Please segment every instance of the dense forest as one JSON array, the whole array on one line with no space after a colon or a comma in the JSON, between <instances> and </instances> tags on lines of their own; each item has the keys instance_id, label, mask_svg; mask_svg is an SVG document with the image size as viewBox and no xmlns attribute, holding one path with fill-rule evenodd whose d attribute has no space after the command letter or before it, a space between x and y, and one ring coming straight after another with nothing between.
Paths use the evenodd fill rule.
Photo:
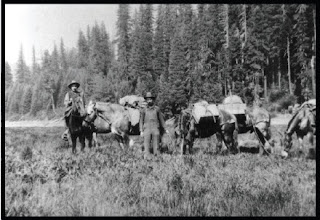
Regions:
<instances>
[{"instance_id":1,"label":"dense forest","mask_svg":"<svg viewBox=\"0 0 320 220\"><path fill-rule=\"evenodd\" d=\"M315 5L299 4L200 4L193 8L190 4L150 5L140 5L139 9L131 13L130 5L122 4L118 7L117 30L117 39L111 42L104 24L96 22L92 27L88 25L86 30L79 30L76 48L66 49L62 38L59 45L55 45L52 52L45 50L41 58L41 62L37 62L33 48L33 62L31 66L26 66L22 45L17 63L16 80L12 81L12 70L9 64L5 63L5 114L36 115L40 110L57 114L63 105L63 98L68 89L67 85L74 79L79 81L87 99L116 102L122 97L129 94L143 95L149 90L157 95L157 103L167 115L176 113L179 107L184 107L200 99L217 103L230 93L240 95L249 105L262 98L264 102L271 103L278 98L292 99L291 103L304 101L304 93L308 92L310 97L315 97L316 13Z\"/></svg>"}]
</instances>

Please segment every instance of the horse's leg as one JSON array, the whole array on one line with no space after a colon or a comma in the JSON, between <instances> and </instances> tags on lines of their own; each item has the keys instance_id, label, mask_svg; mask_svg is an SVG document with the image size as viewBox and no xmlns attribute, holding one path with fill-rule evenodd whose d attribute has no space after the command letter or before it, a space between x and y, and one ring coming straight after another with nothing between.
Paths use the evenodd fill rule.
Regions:
<instances>
[{"instance_id":1,"label":"horse's leg","mask_svg":"<svg viewBox=\"0 0 320 220\"><path fill-rule=\"evenodd\" d=\"M189 154L192 154L193 152L194 137L194 136L195 135L191 135L189 145L188 151L189 149Z\"/></svg>"},{"instance_id":2,"label":"horse's leg","mask_svg":"<svg viewBox=\"0 0 320 220\"><path fill-rule=\"evenodd\" d=\"M185 139L186 138L182 137L180 145L181 149L181 155L185 154Z\"/></svg>"},{"instance_id":3,"label":"horse's leg","mask_svg":"<svg viewBox=\"0 0 320 220\"><path fill-rule=\"evenodd\" d=\"M312 146L313 148L314 142L314 136L313 131L309 131L307 134L307 139L308 137L309 142Z\"/></svg>"},{"instance_id":4,"label":"horse's leg","mask_svg":"<svg viewBox=\"0 0 320 220\"><path fill-rule=\"evenodd\" d=\"M314 139L314 135L313 130L312 130L308 132L307 137L311 146L309 146L309 148L307 158L311 159L315 159L315 152Z\"/></svg>"},{"instance_id":5,"label":"horse's leg","mask_svg":"<svg viewBox=\"0 0 320 220\"><path fill-rule=\"evenodd\" d=\"M97 138L97 134L95 131L92 135L93 141L93 146L96 147L98 146Z\"/></svg>"},{"instance_id":6,"label":"horse's leg","mask_svg":"<svg viewBox=\"0 0 320 220\"><path fill-rule=\"evenodd\" d=\"M216 146L216 152L219 153L220 153L222 146L222 133L218 131L219 132L216 132L217 143Z\"/></svg>"},{"instance_id":7,"label":"horse's leg","mask_svg":"<svg viewBox=\"0 0 320 220\"><path fill-rule=\"evenodd\" d=\"M115 134L115 138L119 144L122 150L124 150L124 142L123 144L124 141L122 136L117 134Z\"/></svg>"},{"instance_id":8,"label":"horse's leg","mask_svg":"<svg viewBox=\"0 0 320 220\"><path fill-rule=\"evenodd\" d=\"M129 147L129 140L130 142L129 135L127 133L123 132L122 133L122 137L125 149L128 149Z\"/></svg>"},{"instance_id":9,"label":"horse's leg","mask_svg":"<svg viewBox=\"0 0 320 220\"><path fill-rule=\"evenodd\" d=\"M91 133L87 135L88 145L88 146L91 150L93 143L92 144L93 141L93 134Z\"/></svg>"},{"instance_id":10,"label":"horse's leg","mask_svg":"<svg viewBox=\"0 0 320 220\"><path fill-rule=\"evenodd\" d=\"M304 148L303 143L303 134L299 133L299 135L297 132L297 137L299 144L299 154L302 153L303 153L303 146Z\"/></svg>"},{"instance_id":11,"label":"horse's leg","mask_svg":"<svg viewBox=\"0 0 320 220\"><path fill-rule=\"evenodd\" d=\"M73 134L71 134L72 149L72 153L75 154L76 152L76 144L77 136Z\"/></svg>"},{"instance_id":12,"label":"horse's leg","mask_svg":"<svg viewBox=\"0 0 320 220\"><path fill-rule=\"evenodd\" d=\"M238 143L238 129L234 129L232 137L232 140L233 144L232 142L233 148L237 154L238 152L239 154Z\"/></svg>"},{"instance_id":13,"label":"horse's leg","mask_svg":"<svg viewBox=\"0 0 320 220\"><path fill-rule=\"evenodd\" d=\"M79 135L79 139L81 146L81 150L83 153L85 146L85 135L83 134L81 135Z\"/></svg>"}]
</instances>

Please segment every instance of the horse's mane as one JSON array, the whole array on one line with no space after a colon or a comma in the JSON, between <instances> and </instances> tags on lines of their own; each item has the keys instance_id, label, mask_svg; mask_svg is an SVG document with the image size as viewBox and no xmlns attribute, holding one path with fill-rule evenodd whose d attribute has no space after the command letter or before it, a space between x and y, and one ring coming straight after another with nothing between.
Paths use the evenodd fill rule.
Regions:
<instances>
[{"instance_id":1,"label":"horse's mane","mask_svg":"<svg viewBox=\"0 0 320 220\"><path fill-rule=\"evenodd\" d=\"M306 106L302 107L304 108L301 108L296 112L295 113L291 118L288 123L286 131L288 130L293 122L299 114L303 114L303 117L307 116L306 115L306 111L310 109Z\"/></svg>"}]
</instances>

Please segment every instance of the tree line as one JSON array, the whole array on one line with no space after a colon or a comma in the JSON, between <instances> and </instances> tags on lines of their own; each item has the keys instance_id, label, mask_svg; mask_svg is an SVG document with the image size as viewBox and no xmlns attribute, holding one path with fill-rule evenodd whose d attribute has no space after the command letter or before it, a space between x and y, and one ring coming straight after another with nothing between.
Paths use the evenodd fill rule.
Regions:
<instances>
[{"instance_id":1,"label":"tree line","mask_svg":"<svg viewBox=\"0 0 320 220\"><path fill-rule=\"evenodd\" d=\"M5 64L5 108L7 113L34 114L43 109L50 111L63 106L63 98L72 79L78 80L85 92L87 99L116 102L122 97L129 94L144 95L148 90L156 94L158 105L168 114L174 114L181 108L200 99L218 103L230 93L239 95L249 104L260 97L267 99L271 92L278 91L298 98L298 102L302 102L305 88L310 88L311 96L315 96L316 13L314 4L199 4L195 8L188 4L161 4L156 7L150 4L142 5L131 14L129 4L120 4L117 13L117 39L111 42L104 23L88 26L85 31L79 29L77 47L66 51L62 38L58 48L55 44L52 53L45 49L40 63L36 62L34 47L32 67L27 66L23 57L23 50L21 46L16 72L16 81L12 82L12 71L8 63Z\"/></svg>"}]
</instances>

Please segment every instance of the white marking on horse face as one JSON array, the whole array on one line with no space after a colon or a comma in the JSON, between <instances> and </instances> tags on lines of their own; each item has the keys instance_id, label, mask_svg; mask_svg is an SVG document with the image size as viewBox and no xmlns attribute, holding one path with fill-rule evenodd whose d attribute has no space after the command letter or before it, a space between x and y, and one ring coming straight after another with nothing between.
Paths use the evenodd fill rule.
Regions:
<instances>
[{"instance_id":1,"label":"white marking on horse face","mask_svg":"<svg viewBox=\"0 0 320 220\"><path fill-rule=\"evenodd\" d=\"M94 102L93 104L92 100L90 100L87 107L87 112L89 115L93 113L94 111Z\"/></svg>"},{"instance_id":2,"label":"white marking on horse face","mask_svg":"<svg viewBox=\"0 0 320 220\"><path fill-rule=\"evenodd\" d=\"M115 134L119 134L118 133L115 127L113 126L111 126L111 132Z\"/></svg>"}]
</instances>

